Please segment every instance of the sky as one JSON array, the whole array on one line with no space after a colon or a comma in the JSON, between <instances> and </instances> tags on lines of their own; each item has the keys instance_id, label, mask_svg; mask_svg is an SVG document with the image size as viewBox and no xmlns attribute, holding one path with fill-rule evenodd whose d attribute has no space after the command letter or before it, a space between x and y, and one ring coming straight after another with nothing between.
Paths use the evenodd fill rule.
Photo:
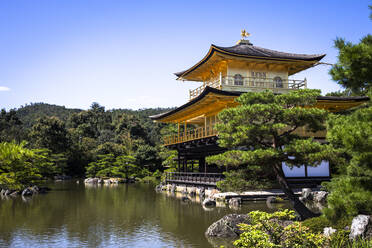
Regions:
<instances>
[{"instance_id":1,"label":"sky","mask_svg":"<svg viewBox=\"0 0 372 248\"><path fill-rule=\"evenodd\" d=\"M253 44L262 47L287 52L313 54L327 53L322 62L333 63L337 62L337 51L332 44L338 36L355 43L372 30L372 21L368 18L370 13L368 7L372 2L365 0L318 0L306 1L290 0L194 1L175 1L73 0L0 0L0 108L10 109L31 103L42 102L74 108L88 109L94 101L108 108L127 108L136 109L152 107L170 107L182 105L188 101L188 90L198 87L201 83L176 81L173 73L189 68L205 56L211 44L222 46L233 46L240 38L240 30L245 29L252 35L248 38ZM309 88L321 89L323 94L341 89L328 74L330 66L320 65L291 76L294 80L307 78Z\"/></svg>"}]
</instances>

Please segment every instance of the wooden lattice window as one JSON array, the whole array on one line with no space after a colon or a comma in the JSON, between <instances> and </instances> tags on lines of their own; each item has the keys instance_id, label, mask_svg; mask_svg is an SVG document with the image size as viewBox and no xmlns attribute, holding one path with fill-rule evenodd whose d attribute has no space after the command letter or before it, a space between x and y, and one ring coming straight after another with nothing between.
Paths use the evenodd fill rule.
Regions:
<instances>
[{"instance_id":1,"label":"wooden lattice window","mask_svg":"<svg viewBox=\"0 0 372 248\"><path fill-rule=\"evenodd\" d=\"M243 78L241 74L235 74L234 77L234 85L243 85Z\"/></svg>"},{"instance_id":2,"label":"wooden lattice window","mask_svg":"<svg viewBox=\"0 0 372 248\"><path fill-rule=\"evenodd\" d=\"M282 78L277 76L277 77L274 78L275 87L278 88L283 88L283 82Z\"/></svg>"}]
</instances>

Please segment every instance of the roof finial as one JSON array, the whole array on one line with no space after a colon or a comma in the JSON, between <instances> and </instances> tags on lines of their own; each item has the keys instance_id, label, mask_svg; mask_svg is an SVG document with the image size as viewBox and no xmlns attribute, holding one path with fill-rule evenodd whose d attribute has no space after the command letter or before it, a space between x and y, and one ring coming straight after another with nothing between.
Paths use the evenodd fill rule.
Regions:
<instances>
[{"instance_id":1,"label":"roof finial","mask_svg":"<svg viewBox=\"0 0 372 248\"><path fill-rule=\"evenodd\" d=\"M250 36L250 32L249 34L244 28L241 32L242 39L246 38Z\"/></svg>"},{"instance_id":2,"label":"roof finial","mask_svg":"<svg viewBox=\"0 0 372 248\"><path fill-rule=\"evenodd\" d=\"M250 36L250 32L249 34L244 28L242 31L241 29L241 35L242 39L237 42L236 44L241 45L252 45L248 39L244 39Z\"/></svg>"}]
</instances>

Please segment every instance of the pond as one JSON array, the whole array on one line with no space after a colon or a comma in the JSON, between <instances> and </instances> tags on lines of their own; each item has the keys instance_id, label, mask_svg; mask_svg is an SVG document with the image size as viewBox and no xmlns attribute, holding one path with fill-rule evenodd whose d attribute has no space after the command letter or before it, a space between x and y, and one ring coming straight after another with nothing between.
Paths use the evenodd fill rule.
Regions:
<instances>
[{"instance_id":1,"label":"pond","mask_svg":"<svg viewBox=\"0 0 372 248\"><path fill-rule=\"evenodd\" d=\"M165 193L156 193L153 185L145 184L123 184L115 186L87 186L82 183L73 182L63 182L51 184L52 191L47 194L37 195L31 198L23 198L19 196L15 198L0 198L0 247L156 247L213 247L205 237L204 233L210 224L229 213L246 213L252 210L268 210L264 202L243 204L242 208L234 210L227 207L218 207L211 209L204 209L200 203L193 201L185 202L174 196L169 196Z\"/></svg>"}]
</instances>

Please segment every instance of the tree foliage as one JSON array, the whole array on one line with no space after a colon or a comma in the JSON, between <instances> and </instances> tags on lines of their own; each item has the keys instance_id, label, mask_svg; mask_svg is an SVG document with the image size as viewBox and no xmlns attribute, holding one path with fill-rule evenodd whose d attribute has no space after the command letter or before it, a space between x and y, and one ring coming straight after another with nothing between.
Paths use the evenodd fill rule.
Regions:
<instances>
[{"instance_id":1,"label":"tree foliage","mask_svg":"<svg viewBox=\"0 0 372 248\"><path fill-rule=\"evenodd\" d=\"M18 144L14 143L2 142L0 145L0 188L10 189L15 190L20 190L24 188L32 185L40 181L43 177L43 173L53 171L53 163L45 155L45 153L36 150L32 150L25 148L25 142Z\"/></svg>"},{"instance_id":2,"label":"tree foliage","mask_svg":"<svg viewBox=\"0 0 372 248\"><path fill-rule=\"evenodd\" d=\"M69 148L70 142L68 137L68 133L63 122L56 117L45 117L37 120L35 124L33 125L30 133L30 137L32 144L35 148L45 148L50 150L54 153L61 153L65 152Z\"/></svg>"},{"instance_id":3,"label":"tree foliage","mask_svg":"<svg viewBox=\"0 0 372 248\"><path fill-rule=\"evenodd\" d=\"M335 41L335 47L339 50L338 61L332 68L330 71L332 78L339 84L346 89L351 91L353 94L360 95L360 94L365 95L367 94L372 85L372 36L368 35L361 39L359 43L355 44L348 42L341 38L337 38Z\"/></svg>"},{"instance_id":4,"label":"tree foliage","mask_svg":"<svg viewBox=\"0 0 372 248\"><path fill-rule=\"evenodd\" d=\"M326 184L327 189L332 191L328 198L328 207L324 212L328 218L335 220L345 217L352 217L360 213L372 213L372 156L372 107L360 109L349 115L336 115L331 118L328 123L328 131L327 138L333 146L341 150L345 158L344 162L339 164L338 173L339 175L333 178L330 183Z\"/></svg>"},{"instance_id":5,"label":"tree foliage","mask_svg":"<svg viewBox=\"0 0 372 248\"><path fill-rule=\"evenodd\" d=\"M283 161L289 166L300 166L304 164L312 166L317 166L322 160L336 160L337 157L333 148L328 145L323 145L315 141L311 138L301 137L295 132L301 128L305 128L309 131L314 132L325 129L324 124L327 117L327 111L320 109L311 107L316 101L316 97L321 93L317 90L298 90L287 94L277 95L269 91L254 93L253 92L243 94L236 100L241 104L236 107L223 110L219 115L220 123L216 125L219 132L219 144L223 147L231 149L223 154L216 155L208 158L207 161L222 166L239 166L243 164L247 167L266 166L274 170L279 183L291 201L302 218L310 217L311 213L298 199L293 193L285 179L282 167Z\"/></svg>"},{"instance_id":6,"label":"tree foliage","mask_svg":"<svg viewBox=\"0 0 372 248\"><path fill-rule=\"evenodd\" d=\"M87 176L92 177L119 177L126 178L135 177L138 170L138 167L134 164L135 158L131 156L124 155L118 156L113 155L115 154L105 154L97 156L99 157L98 161L90 162L87 168Z\"/></svg>"},{"instance_id":7,"label":"tree foliage","mask_svg":"<svg viewBox=\"0 0 372 248\"><path fill-rule=\"evenodd\" d=\"M240 248L247 247L268 248L266 247L279 248L290 248L299 247L318 248L325 247L327 240L322 234L317 234L311 233L307 227L303 226L298 222L294 222L287 225L283 225L283 221L293 220L295 218L294 211L288 210L283 210L272 213L268 213L260 211L253 211L249 213L251 224L240 224L241 230L244 232L240 235L239 239L234 242L234 246Z\"/></svg>"},{"instance_id":8,"label":"tree foliage","mask_svg":"<svg viewBox=\"0 0 372 248\"><path fill-rule=\"evenodd\" d=\"M166 125L152 122L148 117L169 110L160 108L156 109L129 110L125 109L107 110L97 103L93 103L89 110L70 109L60 106L41 103L37 103L24 106L18 109L7 111L3 109L0 113L0 141L10 141L14 140L18 143L24 140L28 141L26 147L36 149L50 160L54 166L52 170L48 172L44 171L45 176L50 176L58 174L65 174L75 176L83 176L89 163L100 161L100 155L114 154L115 158L121 156L131 156L135 158L135 162L131 163L137 166L139 175L147 176L161 168L162 160L159 154L162 130Z\"/></svg>"}]
</instances>

